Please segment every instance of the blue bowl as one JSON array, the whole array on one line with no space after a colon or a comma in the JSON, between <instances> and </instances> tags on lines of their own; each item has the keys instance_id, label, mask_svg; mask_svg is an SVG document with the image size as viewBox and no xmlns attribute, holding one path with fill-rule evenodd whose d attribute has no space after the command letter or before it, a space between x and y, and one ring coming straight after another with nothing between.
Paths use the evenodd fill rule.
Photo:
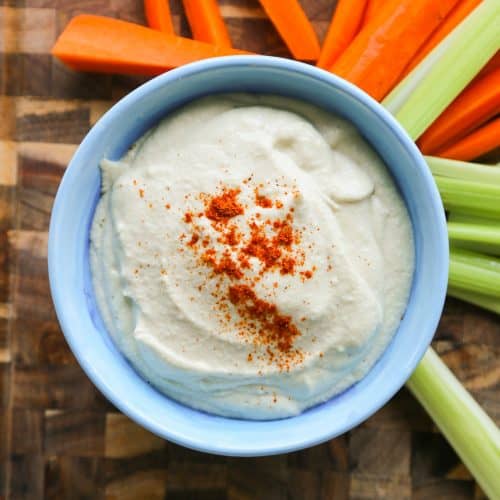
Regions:
<instances>
[{"instance_id":1,"label":"blue bowl","mask_svg":"<svg viewBox=\"0 0 500 500\"><path fill-rule=\"evenodd\" d=\"M448 242L443 207L432 177L422 157L413 142L388 112L358 88L331 74L308 65L283 59L260 56L241 56L212 59L185 66L162 75L141 86L112 107L91 130L76 152L61 182L52 212L49 239L49 273L52 296L62 329L73 352L87 375L113 404L135 421L159 436L189 448L217 454L240 456L259 456L293 451L317 444L344 433L370 416L390 399L406 381L427 349L437 326L443 306L447 281L448 259ZM237 420L207 414L187 407L161 394L140 377L115 346L105 330L95 302L89 266L89 232L100 189L99 163L102 158L119 159L132 143L160 119L183 104L206 95L237 91L278 94L303 100L344 117L353 123L384 160L399 187L411 216L415 242L416 264L411 293L405 315L392 341L380 359L363 379L339 395L292 418L270 421Z\"/></svg>"}]
</instances>

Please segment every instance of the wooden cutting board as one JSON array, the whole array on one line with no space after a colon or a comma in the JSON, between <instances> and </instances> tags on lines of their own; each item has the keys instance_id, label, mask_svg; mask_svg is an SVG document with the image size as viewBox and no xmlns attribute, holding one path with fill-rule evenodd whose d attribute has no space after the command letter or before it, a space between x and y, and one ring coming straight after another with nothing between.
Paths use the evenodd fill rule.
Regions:
<instances>
[{"instance_id":1,"label":"wooden cutting board","mask_svg":"<svg viewBox=\"0 0 500 500\"><path fill-rule=\"evenodd\" d=\"M468 499L484 497L465 468L412 396L404 389L379 412L352 432L309 450L269 458L247 459L226 458L193 452L161 440L123 416L94 388L71 355L56 320L47 283L47 231L52 203L60 178L77 144L106 109L144 80L134 77L76 74L51 58L49 51L56 37L71 17L79 13L103 14L144 24L142 0L2 0L0 15L1 70L0 81L0 498L19 499L126 499L358 499ZM494 419L500 422L500 322L499 318L461 302L449 300L433 346ZM221 7L235 46L257 52L287 57L288 52L255 0L221 0ZM333 9L334 0L311 0L302 2L319 35L323 36ZM171 2L177 32L190 35L179 0Z\"/></svg>"}]
</instances>

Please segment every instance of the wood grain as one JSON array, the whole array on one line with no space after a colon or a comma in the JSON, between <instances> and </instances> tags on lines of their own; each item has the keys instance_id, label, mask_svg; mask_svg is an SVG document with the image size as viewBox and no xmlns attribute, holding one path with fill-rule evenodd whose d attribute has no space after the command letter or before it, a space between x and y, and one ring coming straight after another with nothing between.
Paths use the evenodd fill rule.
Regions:
<instances>
[{"instance_id":1,"label":"wood grain","mask_svg":"<svg viewBox=\"0 0 500 500\"><path fill-rule=\"evenodd\" d=\"M112 16L144 24L142 0L1 0L0 5L0 221L0 433L0 499L248 499L480 499L484 497L467 470L413 397L403 388L390 403L353 431L319 446L291 454L255 459L226 458L194 452L159 439L118 412L94 387L77 364L62 335L50 299L47 271L47 232L54 196L67 164L79 141L111 104L143 82L145 78L75 73L50 57L49 50L56 37L71 17L82 12ZM456 300L448 300L433 346L494 419L500 423L500 322L498 317ZM256 0L219 0L235 47L287 57L289 53ZM324 35L334 7L335 0L308 0L302 2L320 37ZM171 6L177 33L191 35L179 0L172 0Z\"/></svg>"}]
</instances>

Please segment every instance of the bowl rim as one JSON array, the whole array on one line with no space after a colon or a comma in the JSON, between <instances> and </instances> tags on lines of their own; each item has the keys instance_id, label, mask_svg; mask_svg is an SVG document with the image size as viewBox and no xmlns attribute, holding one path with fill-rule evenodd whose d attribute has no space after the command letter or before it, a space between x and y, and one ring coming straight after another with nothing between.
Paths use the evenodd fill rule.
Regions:
<instances>
[{"instance_id":1,"label":"bowl rim","mask_svg":"<svg viewBox=\"0 0 500 500\"><path fill-rule=\"evenodd\" d=\"M357 87L338 77L314 66L282 58L258 55L254 56L232 56L209 59L192 63L170 71L154 78L135 89L112 106L89 131L76 150L62 178L55 199L51 214L48 243L48 268L51 293L59 323L66 339L81 368L104 396L121 411L139 424L160 437L194 450L230 456L263 456L290 452L319 444L345 432L360 424L389 401L408 379L429 346L438 324L444 303L446 293L448 270L448 242L444 212L439 194L432 176L418 148L392 115L377 102ZM439 263L440 275L436 277L439 286L432 291L437 301L433 316L426 318L428 332L420 341L412 358L399 373L398 377L372 405L360 411L350 423L335 429L319 429L305 437L295 437L282 444L256 449L252 445L233 447L223 446L216 443L202 442L153 422L147 413L118 397L94 369L91 362L82 357L73 334L73 328L66 313L64 292L58 284L57 275L57 265L58 214L64 205L66 187L73 172L72 165L79 161L84 145L98 137L115 115L119 114L151 92L172 82L210 70L237 66L256 66L295 72L328 84L349 94L368 108L384 122L411 157L412 162L419 166L431 198L432 210L437 214L435 224L441 240L438 253L432 257ZM257 422L250 420L242 420L242 422Z\"/></svg>"}]
</instances>

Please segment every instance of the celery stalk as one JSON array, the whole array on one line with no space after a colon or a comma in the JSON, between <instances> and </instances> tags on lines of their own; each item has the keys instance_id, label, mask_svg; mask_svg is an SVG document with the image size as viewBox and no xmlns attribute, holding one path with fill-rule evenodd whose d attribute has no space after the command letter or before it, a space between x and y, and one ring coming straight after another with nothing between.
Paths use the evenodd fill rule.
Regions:
<instances>
[{"instance_id":1,"label":"celery stalk","mask_svg":"<svg viewBox=\"0 0 500 500\"><path fill-rule=\"evenodd\" d=\"M498 245L494 245L486 243L455 240L450 240L451 244L456 248L477 252L481 252L482 254L491 256L500 257L500 248Z\"/></svg>"},{"instance_id":2,"label":"celery stalk","mask_svg":"<svg viewBox=\"0 0 500 500\"><path fill-rule=\"evenodd\" d=\"M466 181L447 177L435 176L435 180L441 196L445 208L452 211L456 210L473 215L494 218L500 217L500 185Z\"/></svg>"},{"instance_id":3,"label":"celery stalk","mask_svg":"<svg viewBox=\"0 0 500 500\"><path fill-rule=\"evenodd\" d=\"M494 227L498 227L499 222L498 219L490 218L475 216L457 211L449 212L448 219L449 222L453 222L471 224L477 224L485 226Z\"/></svg>"},{"instance_id":4,"label":"celery stalk","mask_svg":"<svg viewBox=\"0 0 500 500\"><path fill-rule=\"evenodd\" d=\"M450 251L449 285L456 288L465 289L473 292L500 298L500 259L467 250L452 247Z\"/></svg>"},{"instance_id":5,"label":"celery stalk","mask_svg":"<svg viewBox=\"0 0 500 500\"><path fill-rule=\"evenodd\" d=\"M500 259L480 253L468 250L456 248L452 246L450 250L450 257L455 261L479 268L487 271L500 274Z\"/></svg>"},{"instance_id":6,"label":"celery stalk","mask_svg":"<svg viewBox=\"0 0 500 500\"><path fill-rule=\"evenodd\" d=\"M500 221L497 221L496 225L489 224L473 223L455 222L449 221L447 225L450 242L454 245L485 252L497 255L500 253Z\"/></svg>"},{"instance_id":7,"label":"celery stalk","mask_svg":"<svg viewBox=\"0 0 500 500\"><path fill-rule=\"evenodd\" d=\"M453 286L448 286L448 295L473 304L500 315L500 299L488 295L475 293L468 290L461 289Z\"/></svg>"},{"instance_id":8,"label":"celery stalk","mask_svg":"<svg viewBox=\"0 0 500 500\"><path fill-rule=\"evenodd\" d=\"M491 183L500 185L500 168L497 166L478 164L447 159L429 156L424 157L433 175L454 178L459 180L476 182L481 183Z\"/></svg>"},{"instance_id":9,"label":"celery stalk","mask_svg":"<svg viewBox=\"0 0 500 500\"><path fill-rule=\"evenodd\" d=\"M451 258L449 272L449 284L452 286L500 298L500 273L489 271L473 265L457 261Z\"/></svg>"},{"instance_id":10,"label":"celery stalk","mask_svg":"<svg viewBox=\"0 0 500 500\"><path fill-rule=\"evenodd\" d=\"M472 223L448 222L448 233L451 240L467 241L488 243L494 245L500 245L500 222L495 226Z\"/></svg>"},{"instance_id":11,"label":"celery stalk","mask_svg":"<svg viewBox=\"0 0 500 500\"><path fill-rule=\"evenodd\" d=\"M497 239L500 238L500 221L497 219L478 217L454 211L448 215L448 231L450 242L455 248L460 248L500 257L500 244Z\"/></svg>"},{"instance_id":12,"label":"celery stalk","mask_svg":"<svg viewBox=\"0 0 500 500\"><path fill-rule=\"evenodd\" d=\"M500 31L498 22L500 17L500 0L485 0L476 7L467 18L426 57L381 103L393 114L415 141L467 85L500 47Z\"/></svg>"},{"instance_id":13,"label":"celery stalk","mask_svg":"<svg viewBox=\"0 0 500 500\"><path fill-rule=\"evenodd\" d=\"M429 349L415 371L407 382L407 386L426 410L473 475L488 497L492 499L500 499L500 431L494 423L460 383L432 349Z\"/></svg>"}]
</instances>

